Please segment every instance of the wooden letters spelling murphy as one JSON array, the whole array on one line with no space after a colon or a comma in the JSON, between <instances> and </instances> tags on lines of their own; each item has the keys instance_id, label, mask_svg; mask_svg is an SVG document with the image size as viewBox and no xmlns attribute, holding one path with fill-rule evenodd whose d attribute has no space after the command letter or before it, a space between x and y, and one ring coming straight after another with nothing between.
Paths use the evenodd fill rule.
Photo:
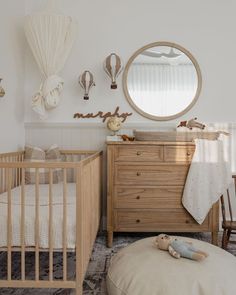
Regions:
<instances>
[{"instance_id":1,"label":"wooden letters spelling murphy","mask_svg":"<svg viewBox=\"0 0 236 295\"><path fill-rule=\"evenodd\" d=\"M123 118L122 122L125 122L127 118L128 117L132 115L132 113L125 113L119 114L119 105L115 110L115 112L113 113L109 112L103 113L105 112L99 111L99 112L95 114L91 113L86 114L78 113L74 114L74 118L79 118L77 119L84 118L94 118L99 117L103 119L103 122L105 122L107 118L114 117Z\"/></svg>"}]
</instances>

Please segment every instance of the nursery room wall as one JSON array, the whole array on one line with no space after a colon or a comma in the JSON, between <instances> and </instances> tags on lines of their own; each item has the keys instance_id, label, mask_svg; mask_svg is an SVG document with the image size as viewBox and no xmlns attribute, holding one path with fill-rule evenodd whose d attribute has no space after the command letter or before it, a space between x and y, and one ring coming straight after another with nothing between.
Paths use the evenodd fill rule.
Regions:
<instances>
[{"instance_id":1,"label":"nursery room wall","mask_svg":"<svg viewBox=\"0 0 236 295\"><path fill-rule=\"evenodd\" d=\"M236 25L234 14L236 4L233 0L225 2L210 0L190 1L186 0L174 1L162 1L158 0L142 1L131 0L127 1L102 0L98 1L57 0L58 9L62 12L72 16L77 19L79 29L77 39L67 62L61 74L65 81L65 85L60 106L49 114L49 118L42 124L39 118L31 109L30 104L32 95L38 90L41 79L40 73L28 46L26 52L25 103L26 143L46 145L56 142L65 147L97 148L104 146L105 138L108 132L100 119L91 119L77 120L73 119L73 114L77 112L84 113L102 111L114 111L116 106L120 106L121 112L133 112L133 116L128 119L123 128L131 129L147 126L157 128L163 124L144 118L131 108L124 96L122 88L122 76L118 80L118 90L110 90L110 82L103 69L103 60L112 52L117 52L122 58L125 65L130 56L139 48L149 43L162 40L174 42L181 45L190 51L198 61L202 72L203 80L203 88L199 99L195 106L184 116L168 123L174 125L178 121L195 116L200 120L206 122L221 122L222 128L235 120L235 75L236 59L232 57L236 51L236 41L234 37L234 29ZM78 77L86 68L94 74L96 85L91 92L89 101L83 101L83 90L78 84ZM27 13L39 10L45 5L46 0L26 0L26 9ZM234 124L230 124L231 128L234 128ZM86 140L89 136L90 140Z\"/></svg>"},{"instance_id":2,"label":"nursery room wall","mask_svg":"<svg viewBox=\"0 0 236 295\"><path fill-rule=\"evenodd\" d=\"M3 80L1 85L2 85L6 93L4 97L0 99L0 129L1 139L0 152L4 152L15 151L23 147L25 142L24 121L24 55L25 41L22 26L23 17L25 14L25 9L23 4L22 6L22 1L9 0L9 1L4 2L4 8L1 12L1 25L0 30L1 34L0 51L0 76Z\"/></svg>"},{"instance_id":3,"label":"nursery room wall","mask_svg":"<svg viewBox=\"0 0 236 295\"><path fill-rule=\"evenodd\" d=\"M236 60L233 55L236 50L236 42L234 30L236 23L234 13L236 9L236 4L233 0L225 2L212 0L190 1L186 0L174 1L165 1L157 0L141 1L131 0L127 1L103 0L98 1L76 0L55 0L58 10L77 19L78 23L78 36L67 62L64 68L60 74L65 82L60 104L58 108L50 112L47 120L41 121L38 116L31 108L31 96L38 91L42 78L33 56L27 44L25 54L25 121L26 143L46 148L55 143L66 149L85 149L94 150L101 149L105 150L106 136L110 133L101 119L73 119L73 115L77 112L84 113L91 113L114 111L118 105L121 112L131 112L134 114L124 123L121 133L131 134L133 129L153 129L175 127L178 121L191 118L197 116L198 120L216 125L218 130L228 130L231 134L228 145L232 162L232 170L236 172L236 132L235 111L236 107L235 90L235 76ZM182 117L164 123L147 119L138 114L128 103L122 90L122 75L118 79L118 90L110 90L110 81L103 69L104 58L113 52L119 54L123 60L124 66L135 51L145 45L157 41L168 41L177 43L190 51L199 63L203 79L203 86L199 99L192 109ZM83 99L83 90L78 83L78 77L85 70L90 70L94 76L96 85L91 91L88 102ZM26 14L41 10L46 4L48 0L25 0ZM104 177L104 206L105 208L106 182L106 177Z\"/></svg>"}]
</instances>

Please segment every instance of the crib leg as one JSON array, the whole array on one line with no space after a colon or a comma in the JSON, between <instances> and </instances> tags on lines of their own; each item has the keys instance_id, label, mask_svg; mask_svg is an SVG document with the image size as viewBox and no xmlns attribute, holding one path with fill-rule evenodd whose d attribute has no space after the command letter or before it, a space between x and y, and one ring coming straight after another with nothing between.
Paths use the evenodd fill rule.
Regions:
<instances>
[{"instance_id":1,"label":"crib leg","mask_svg":"<svg viewBox=\"0 0 236 295\"><path fill-rule=\"evenodd\" d=\"M83 288L81 284L79 284L77 288L76 286L76 290L75 295L82 295L83 293Z\"/></svg>"},{"instance_id":2,"label":"crib leg","mask_svg":"<svg viewBox=\"0 0 236 295\"><path fill-rule=\"evenodd\" d=\"M108 248L112 248L113 244L113 232L112 231L108 231L107 236L107 246Z\"/></svg>"},{"instance_id":3,"label":"crib leg","mask_svg":"<svg viewBox=\"0 0 236 295\"><path fill-rule=\"evenodd\" d=\"M83 267L82 260L78 258L77 259L78 255L76 258L77 269L76 272L76 285L75 294L78 295L82 295L83 293L83 276L82 271ZM82 257L82 255L78 256L81 257Z\"/></svg>"}]
</instances>

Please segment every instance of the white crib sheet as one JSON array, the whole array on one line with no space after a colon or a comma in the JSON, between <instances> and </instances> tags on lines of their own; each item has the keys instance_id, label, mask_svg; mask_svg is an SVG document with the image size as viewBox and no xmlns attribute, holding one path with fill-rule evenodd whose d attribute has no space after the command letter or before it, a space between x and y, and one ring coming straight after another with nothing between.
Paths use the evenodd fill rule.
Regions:
<instances>
[{"instance_id":1,"label":"white crib sheet","mask_svg":"<svg viewBox=\"0 0 236 295\"><path fill-rule=\"evenodd\" d=\"M63 227L63 183L53 184L53 188L52 192L53 198L53 220L52 224L53 232L53 248L60 249L63 247L63 239L62 241L63 233L62 231ZM49 185L42 184L44 185L39 185L39 244L40 248L49 248ZM29 247L35 247L35 185L25 185L25 245ZM67 183L67 248L75 248L76 234L76 187L74 183ZM12 209L12 247L21 247L21 187L17 187L11 191ZM8 210L7 199L7 193L5 193L0 195L0 247L7 247L7 214Z\"/></svg>"}]
</instances>

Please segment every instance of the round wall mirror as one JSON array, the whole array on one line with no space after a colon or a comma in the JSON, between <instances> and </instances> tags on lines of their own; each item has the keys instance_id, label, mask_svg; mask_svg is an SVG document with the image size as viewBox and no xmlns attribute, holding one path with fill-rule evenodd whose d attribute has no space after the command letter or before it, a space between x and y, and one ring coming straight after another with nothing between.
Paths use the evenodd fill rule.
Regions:
<instances>
[{"instance_id":1,"label":"round wall mirror","mask_svg":"<svg viewBox=\"0 0 236 295\"><path fill-rule=\"evenodd\" d=\"M190 52L178 45L168 42L156 42L143 47L133 54L126 66L123 77L123 86L125 95L132 107L139 113L148 118L155 120L170 120L179 117L191 109L198 99L201 90L202 82L201 72L197 62Z\"/></svg>"}]
</instances>

